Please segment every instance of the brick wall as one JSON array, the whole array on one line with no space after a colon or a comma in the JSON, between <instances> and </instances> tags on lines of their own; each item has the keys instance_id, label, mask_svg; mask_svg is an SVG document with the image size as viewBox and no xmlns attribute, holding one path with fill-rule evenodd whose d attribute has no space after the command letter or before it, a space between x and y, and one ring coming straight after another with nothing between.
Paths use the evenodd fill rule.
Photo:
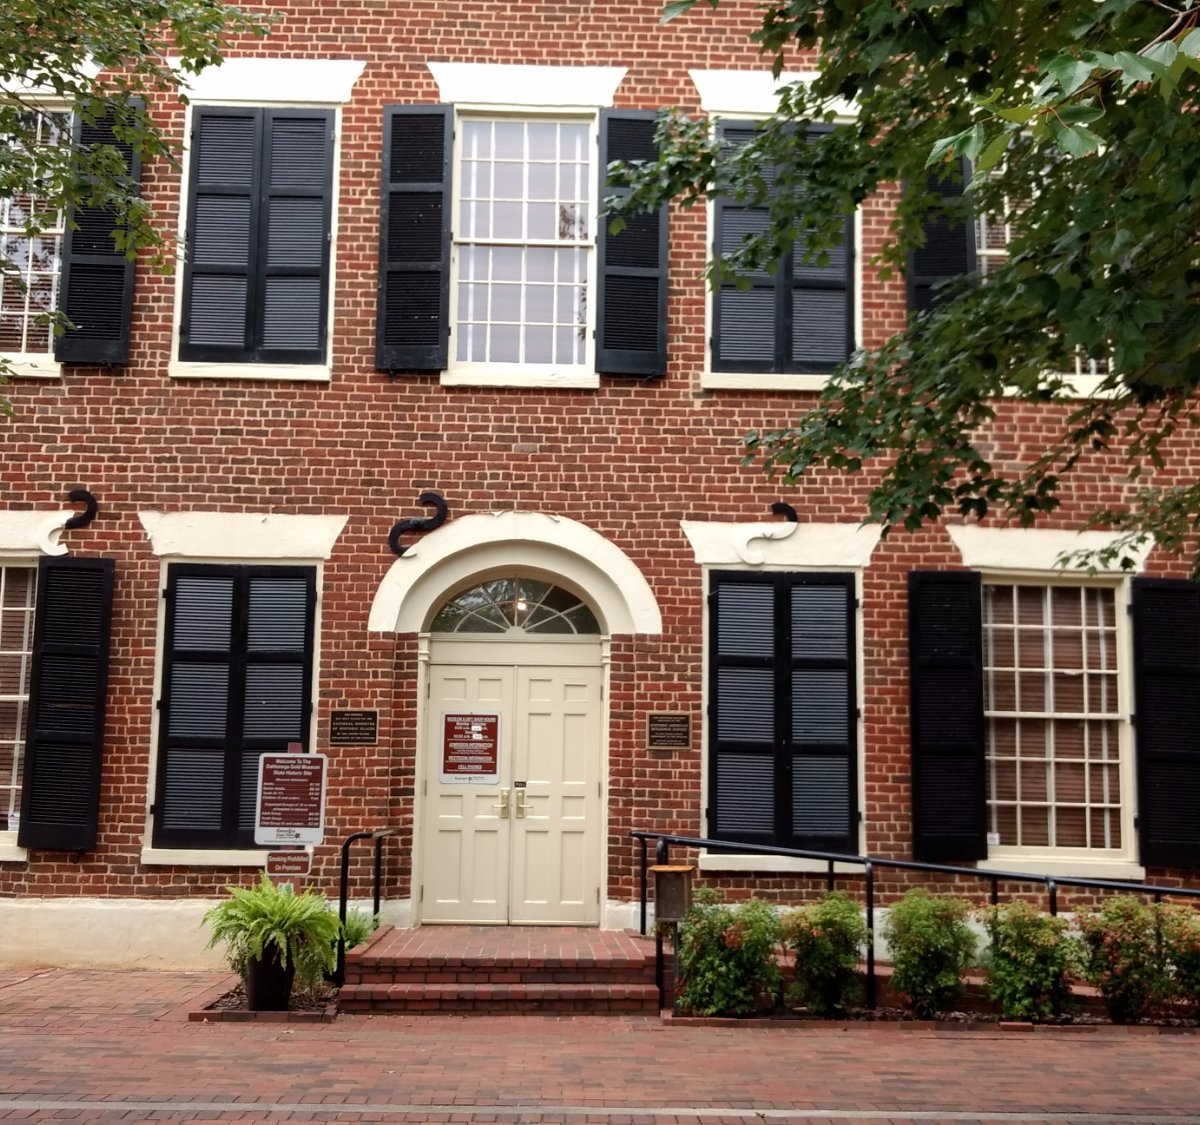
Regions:
<instances>
[{"instance_id":1,"label":"brick wall","mask_svg":"<svg viewBox=\"0 0 1200 1125\"><path fill-rule=\"evenodd\" d=\"M636 896L636 860L628 830L700 831L702 644L702 576L679 529L678 520L762 520L782 497L807 521L856 521L872 476L819 473L790 490L739 464L742 434L798 418L814 399L807 394L700 390L704 359L706 223L702 209L672 213L668 374L649 383L603 377L597 391L539 391L440 387L436 375L390 377L373 369L382 106L438 99L427 60L627 66L615 100L618 107L698 106L687 68L760 68L747 36L758 20L754 4L725 4L660 27L657 4L289 3L268 40L241 45L233 53L366 60L341 124L332 381L328 385L166 378L175 314L175 278L139 268L130 366L118 372L69 367L60 381L22 381L7 388L16 413L3 426L0 508L58 508L71 487L86 486L100 499L99 518L62 538L74 554L103 554L118 560L113 652L98 848L82 856L35 852L28 864L0 863L0 895L205 895L246 876L244 869L144 867L139 862L147 810L160 570L136 515L142 509L349 514L324 575L316 748L330 754L329 843L317 850L316 883L335 890L338 841L346 831L414 821L416 639L367 633L369 603L392 561L385 537L425 488L441 491L455 517L510 509L537 510L581 521L615 543L644 573L664 614L662 636L613 639L609 725L609 897ZM909 568L958 565L944 529L884 541L864 575L862 659L867 848L889 856L911 855L904 582ZM999 465L1020 465L1061 426L1064 412L1001 404L989 451ZM1119 499L1116 458L1097 456L1072 476L1062 510L1047 526L1072 527L1093 504ZM863 282L864 342L878 343L903 323L904 280L880 281L869 272ZM687 711L696 717L692 750L654 758L642 746L648 711ZM342 706L380 711L379 744L369 749L328 747L329 713ZM145 190L168 232L177 230L180 189L178 171L161 163L147 170ZM868 257L882 240L895 191L889 189L862 209L863 253ZM1196 476L1200 453L1177 440L1168 460L1182 479ZM403 837L386 892L409 893L408 837ZM155 110L179 132L183 113L160 105ZM1178 572L1177 563L1155 557L1154 572ZM742 882L769 891L778 879Z\"/></svg>"}]
</instances>

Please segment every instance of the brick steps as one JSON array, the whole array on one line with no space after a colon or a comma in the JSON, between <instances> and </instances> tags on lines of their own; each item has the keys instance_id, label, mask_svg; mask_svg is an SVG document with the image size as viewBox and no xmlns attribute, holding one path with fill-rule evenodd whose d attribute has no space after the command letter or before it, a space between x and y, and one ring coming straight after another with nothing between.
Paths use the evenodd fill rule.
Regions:
<instances>
[{"instance_id":1,"label":"brick steps","mask_svg":"<svg viewBox=\"0 0 1200 1125\"><path fill-rule=\"evenodd\" d=\"M410 983L344 985L339 994L339 1012L408 1013L431 1011L532 1013L562 1011L596 1013L621 1012L653 1012L658 1010L658 994L652 980L650 984L544 983Z\"/></svg>"},{"instance_id":2,"label":"brick steps","mask_svg":"<svg viewBox=\"0 0 1200 1125\"><path fill-rule=\"evenodd\" d=\"M428 927L417 930L379 930L368 943L347 953L345 982L338 993L340 1013L499 1012L518 1013L573 1012L578 1013L657 1012L659 1005L651 944L628 935L591 930L560 930L508 927L482 928Z\"/></svg>"}]
</instances>

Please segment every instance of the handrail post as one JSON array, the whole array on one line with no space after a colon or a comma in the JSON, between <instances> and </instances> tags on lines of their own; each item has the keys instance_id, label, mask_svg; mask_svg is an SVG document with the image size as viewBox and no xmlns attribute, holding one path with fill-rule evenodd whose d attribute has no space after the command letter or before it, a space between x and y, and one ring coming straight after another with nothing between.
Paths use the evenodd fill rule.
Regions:
<instances>
[{"instance_id":1,"label":"handrail post","mask_svg":"<svg viewBox=\"0 0 1200 1125\"><path fill-rule=\"evenodd\" d=\"M991 881L991 906L998 906L999 900L999 896L998 885L999 881L996 876L992 876Z\"/></svg>"},{"instance_id":2,"label":"handrail post","mask_svg":"<svg viewBox=\"0 0 1200 1125\"><path fill-rule=\"evenodd\" d=\"M868 932L867 961L867 1008L874 1011L876 1005L874 900L874 870L872 862L868 861L864 864L866 899L866 917Z\"/></svg>"},{"instance_id":3,"label":"handrail post","mask_svg":"<svg viewBox=\"0 0 1200 1125\"><path fill-rule=\"evenodd\" d=\"M834 860L828 860L827 887L827 891L831 893L834 891L835 887Z\"/></svg>"},{"instance_id":4,"label":"handrail post","mask_svg":"<svg viewBox=\"0 0 1200 1125\"><path fill-rule=\"evenodd\" d=\"M371 836L370 832L360 831L346 837L342 845L339 896L339 932L337 950L337 962L333 982L339 987L344 984L345 970L345 923L347 918L350 846L354 841Z\"/></svg>"},{"instance_id":5,"label":"handrail post","mask_svg":"<svg viewBox=\"0 0 1200 1125\"><path fill-rule=\"evenodd\" d=\"M1057 883L1052 879L1047 879L1047 885L1049 913L1053 917L1057 917L1058 912L1057 891Z\"/></svg>"},{"instance_id":6,"label":"handrail post","mask_svg":"<svg viewBox=\"0 0 1200 1125\"><path fill-rule=\"evenodd\" d=\"M645 937L647 933L648 867L648 853L646 837L642 836L638 838L640 847L640 934Z\"/></svg>"},{"instance_id":7,"label":"handrail post","mask_svg":"<svg viewBox=\"0 0 1200 1125\"><path fill-rule=\"evenodd\" d=\"M381 900L382 847L386 837L381 834L376 834L375 842L373 897L373 917L378 917L380 912Z\"/></svg>"}]
</instances>

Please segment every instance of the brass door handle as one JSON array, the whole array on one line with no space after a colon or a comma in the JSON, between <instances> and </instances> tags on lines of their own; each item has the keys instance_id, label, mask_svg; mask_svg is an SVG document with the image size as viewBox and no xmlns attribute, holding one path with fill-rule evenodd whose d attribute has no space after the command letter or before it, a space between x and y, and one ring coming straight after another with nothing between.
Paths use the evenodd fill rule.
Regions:
<instances>
[{"instance_id":1,"label":"brass door handle","mask_svg":"<svg viewBox=\"0 0 1200 1125\"><path fill-rule=\"evenodd\" d=\"M510 792L508 788L502 788L500 791L500 804L491 806L491 808L499 810L499 819L508 819L510 816Z\"/></svg>"},{"instance_id":2,"label":"brass door handle","mask_svg":"<svg viewBox=\"0 0 1200 1125\"><path fill-rule=\"evenodd\" d=\"M523 787L516 791L516 809L515 816L519 819L524 819L526 815L526 791Z\"/></svg>"}]
</instances>

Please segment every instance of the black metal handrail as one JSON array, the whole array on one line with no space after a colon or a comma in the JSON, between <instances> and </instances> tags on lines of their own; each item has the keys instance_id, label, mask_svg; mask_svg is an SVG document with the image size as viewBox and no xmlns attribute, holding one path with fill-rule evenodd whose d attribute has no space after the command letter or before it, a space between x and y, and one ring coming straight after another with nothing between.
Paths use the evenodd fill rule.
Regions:
<instances>
[{"instance_id":1,"label":"black metal handrail","mask_svg":"<svg viewBox=\"0 0 1200 1125\"><path fill-rule=\"evenodd\" d=\"M351 845L357 840L370 838L374 840L373 914L377 916L380 910L381 894L382 847L385 840L398 834L398 828L359 831L348 835L342 843L341 856L339 905L340 927L334 983L340 987L345 980L345 935L344 931L348 910L349 860Z\"/></svg>"},{"instance_id":2,"label":"black metal handrail","mask_svg":"<svg viewBox=\"0 0 1200 1125\"><path fill-rule=\"evenodd\" d=\"M869 856L811 851L635 830L629 834L640 843L640 933L647 933L648 860L647 841L656 840L655 864L669 863L669 847L673 844L694 848L819 860L828 864L827 888L834 889L836 864L852 864L863 868L866 918L869 935L866 962L867 1007L875 1008L876 994L874 943L875 885L874 876L877 868L917 871L974 878L991 883L991 904L999 903L999 882L1020 882L1040 884L1046 888L1050 914L1058 914L1057 892L1059 885L1152 896L1157 904L1166 895L1200 899L1200 889L1149 883L1055 876L975 868ZM661 931L656 927L656 975L661 998L663 990L663 947Z\"/></svg>"}]
</instances>

